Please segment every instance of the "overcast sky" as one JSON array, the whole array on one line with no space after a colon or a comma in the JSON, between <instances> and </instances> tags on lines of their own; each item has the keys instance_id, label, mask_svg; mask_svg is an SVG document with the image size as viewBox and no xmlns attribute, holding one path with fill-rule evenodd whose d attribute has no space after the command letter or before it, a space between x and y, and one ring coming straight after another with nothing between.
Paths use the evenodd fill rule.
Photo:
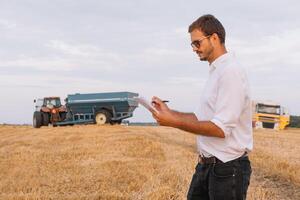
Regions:
<instances>
[{"instance_id":1,"label":"overcast sky","mask_svg":"<svg viewBox=\"0 0 300 200\"><path fill-rule=\"evenodd\" d=\"M205 81L208 77L208 64L199 60L190 47L190 39L187 30L189 25L200 16L204 14L213 14L222 22L226 30L226 46L248 70L252 91L252 99L257 100L270 100L280 103L288 108L291 114L300 115L300 19L299 15L300 1L273 1L243 0L214 1L136 0L117 1L87 0L0 0L0 88L1 92L0 123L31 123L34 109L33 99L45 96L60 96L63 100L68 94L125 91L136 92L149 98L154 95L170 100L169 106L174 109L191 113L197 105ZM131 121L153 121L149 113L143 107L137 108Z\"/></svg>"}]
</instances>

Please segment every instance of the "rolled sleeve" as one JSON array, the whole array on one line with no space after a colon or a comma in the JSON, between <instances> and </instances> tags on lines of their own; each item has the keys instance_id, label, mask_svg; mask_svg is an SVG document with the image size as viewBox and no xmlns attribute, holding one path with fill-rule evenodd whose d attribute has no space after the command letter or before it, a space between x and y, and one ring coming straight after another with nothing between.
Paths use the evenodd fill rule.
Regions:
<instances>
[{"instance_id":1,"label":"rolled sleeve","mask_svg":"<svg viewBox=\"0 0 300 200\"><path fill-rule=\"evenodd\" d=\"M210 121L216 125L223 130L225 137L228 137L232 132L232 131L236 126L238 122L244 106L245 98L245 90L243 78L241 74L238 69L234 68L225 69L225 70L219 80L217 96L216 104L215 109L215 113L213 117Z\"/></svg>"},{"instance_id":2,"label":"rolled sleeve","mask_svg":"<svg viewBox=\"0 0 300 200\"><path fill-rule=\"evenodd\" d=\"M225 137L228 137L229 136L231 132L231 128L227 128L225 124L220 120L215 118L214 118L211 120L210 121L220 128L224 133Z\"/></svg>"}]
</instances>

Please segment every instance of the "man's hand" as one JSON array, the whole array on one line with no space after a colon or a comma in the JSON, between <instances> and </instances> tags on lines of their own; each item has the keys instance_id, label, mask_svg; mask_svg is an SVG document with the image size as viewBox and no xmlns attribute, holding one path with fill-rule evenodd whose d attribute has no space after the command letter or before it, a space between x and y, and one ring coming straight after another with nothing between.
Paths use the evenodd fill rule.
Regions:
<instances>
[{"instance_id":1,"label":"man's hand","mask_svg":"<svg viewBox=\"0 0 300 200\"><path fill-rule=\"evenodd\" d=\"M159 125L166 126L176 127L179 125L180 121L173 112L173 111L169 109L169 107L159 98L154 96L152 99L152 103L153 107L157 110L153 111L152 110L152 115Z\"/></svg>"}]
</instances>

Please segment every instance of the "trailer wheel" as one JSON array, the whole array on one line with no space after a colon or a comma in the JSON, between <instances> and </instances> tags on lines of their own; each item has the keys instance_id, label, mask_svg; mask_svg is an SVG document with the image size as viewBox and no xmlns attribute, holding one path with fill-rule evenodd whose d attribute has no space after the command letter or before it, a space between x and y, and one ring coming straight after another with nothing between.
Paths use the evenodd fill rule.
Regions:
<instances>
[{"instance_id":1,"label":"trailer wheel","mask_svg":"<svg viewBox=\"0 0 300 200\"><path fill-rule=\"evenodd\" d=\"M96 115L95 120L95 121L97 125L104 125L105 123L109 123L111 120L111 115L108 111L104 110L99 111Z\"/></svg>"},{"instance_id":2,"label":"trailer wheel","mask_svg":"<svg viewBox=\"0 0 300 200\"><path fill-rule=\"evenodd\" d=\"M33 127L36 128L40 128L42 125L42 113L37 111L35 111L33 117Z\"/></svg>"}]
</instances>

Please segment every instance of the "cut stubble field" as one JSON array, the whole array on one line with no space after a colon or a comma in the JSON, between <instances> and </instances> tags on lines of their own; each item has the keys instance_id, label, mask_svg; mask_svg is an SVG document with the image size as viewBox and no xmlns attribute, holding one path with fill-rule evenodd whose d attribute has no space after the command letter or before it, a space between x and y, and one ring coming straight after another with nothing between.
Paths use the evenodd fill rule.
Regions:
<instances>
[{"instance_id":1,"label":"cut stubble field","mask_svg":"<svg viewBox=\"0 0 300 200\"><path fill-rule=\"evenodd\" d=\"M186 199L187 190L197 162L196 139L195 135L171 128L162 127L106 126L87 125L68 127L44 127L40 129L34 129L29 126L22 126L0 125L0 199L111 199ZM289 129L281 132L270 130L260 130L254 132L254 150L250 155L253 172L247 198L252 200L300 199L300 129Z\"/></svg>"}]
</instances>

